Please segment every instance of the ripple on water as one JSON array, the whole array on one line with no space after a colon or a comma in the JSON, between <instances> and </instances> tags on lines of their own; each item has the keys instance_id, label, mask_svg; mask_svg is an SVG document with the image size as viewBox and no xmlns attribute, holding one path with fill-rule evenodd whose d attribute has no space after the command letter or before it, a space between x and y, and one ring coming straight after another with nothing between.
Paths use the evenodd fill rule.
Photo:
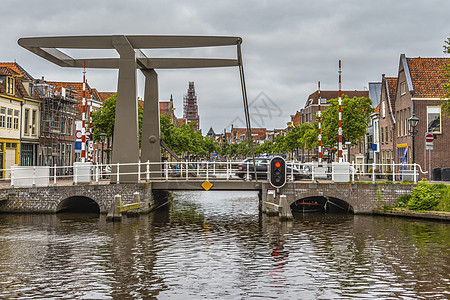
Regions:
<instances>
[{"instance_id":1,"label":"ripple on water","mask_svg":"<svg viewBox=\"0 0 450 300\"><path fill-rule=\"evenodd\" d=\"M450 254L449 240L450 232L449 226L436 223L363 216L341 215L299 214L293 222L281 222L276 218L258 215L257 194L249 192L198 192L186 193L176 192L170 209L134 219L124 219L121 224L105 223L105 217L78 219L74 216L16 215L0 215L0 298L40 298L112 299L152 297L178 299L244 299L251 298L274 299L326 299L365 298L444 299L449 297L450 281L448 258Z\"/></svg>"}]
</instances>

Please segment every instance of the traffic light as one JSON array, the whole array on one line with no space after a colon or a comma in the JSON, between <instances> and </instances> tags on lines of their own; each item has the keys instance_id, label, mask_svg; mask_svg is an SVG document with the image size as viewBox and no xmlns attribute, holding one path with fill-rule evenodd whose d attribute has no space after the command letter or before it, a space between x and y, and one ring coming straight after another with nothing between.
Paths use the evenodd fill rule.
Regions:
<instances>
[{"instance_id":1,"label":"traffic light","mask_svg":"<svg viewBox=\"0 0 450 300\"><path fill-rule=\"evenodd\" d=\"M277 188L279 188L283 187L286 182L286 164L285 160L281 157L275 157L271 159L269 168L270 174L270 179L269 181L271 185Z\"/></svg>"}]
</instances>

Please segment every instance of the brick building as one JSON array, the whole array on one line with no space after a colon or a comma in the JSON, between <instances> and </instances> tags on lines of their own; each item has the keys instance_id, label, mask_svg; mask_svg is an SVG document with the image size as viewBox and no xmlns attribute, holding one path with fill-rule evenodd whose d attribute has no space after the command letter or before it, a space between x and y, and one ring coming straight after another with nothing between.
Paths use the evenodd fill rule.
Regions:
<instances>
[{"instance_id":1,"label":"brick building","mask_svg":"<svg viewBox=\"0 0 450 300\"><path fill-rule=\"evenodd\" d=\"M423 170L430 171L438 167L450 167L450 155L447 153L450 148L450 132L446 131L450 128L450 118L442 115L441 108L443 101L444 91L442 85L446 80L441 75L444 65L450 63L450 58L409 58L401 54L399 63L395 97L394 101L395 121L394 138L395 148L394 159L399 164L402 156L405 156L407 162L412 164L412 137L410 133L411 129L409 125L408 120L413 114L420 119L416 131L415 142L414 146L416 163L420 164ZM435 139L434 144L434 150L429 152L425 150L425 132L430 132L434 134ZM430 155L431 157L431 170L429 169Z\"/></svg>"}]
</instances>

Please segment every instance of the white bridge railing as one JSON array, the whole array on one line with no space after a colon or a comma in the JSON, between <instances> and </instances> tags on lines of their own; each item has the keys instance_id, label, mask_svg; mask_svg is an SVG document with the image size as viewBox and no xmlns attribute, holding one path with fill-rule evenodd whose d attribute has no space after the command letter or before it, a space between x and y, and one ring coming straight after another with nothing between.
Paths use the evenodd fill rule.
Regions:
<instances>
[{"instance_id":1,"label":"white bridge railing","mask_svg":"<svg viewBox=\"0 0 450 300\"><path fill-rule=\"evenodd\" d=\"M72 166L14 166L9 169L0 170L0 186L7 187L25 187L44 186L60 184L103 183L127 181L131 178L137 182L160 180L166 181L177 180L255 180L255 173L252 160L244 161L197 161L153 163L147 162L111 164L104 164L76 163ZM378 181L382 180L401 181L410 181L416 183L421 174L426 174L418 164L362 164L346 163L346 168L335 168L335 164L304 163L292 161L287 163L287 181L302 180L316 181L320 179L335 182L339 176L344 175L345 181ZM256 176L258 180L266 181L268 177L268 163L256 163Z\"/></svg>"}]
</instances>

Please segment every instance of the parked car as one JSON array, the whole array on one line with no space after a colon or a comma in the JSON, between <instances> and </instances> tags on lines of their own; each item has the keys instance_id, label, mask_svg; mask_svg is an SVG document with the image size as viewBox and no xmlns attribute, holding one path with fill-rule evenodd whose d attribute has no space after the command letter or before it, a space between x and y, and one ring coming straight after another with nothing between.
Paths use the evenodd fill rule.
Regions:
<instances>
[{"instance_id":1,"label":"parked car","mask_svg":"<svg viewBox=\"0 0 450 300\"><path fill-rule=\"evenodd\" d=\"M238 169L235 175L245 180L250 180L254 179L255 175L253 162L253 158L246 158L242 163L238 165ZM267 179L268 166L270 162L271 158L263 157L256 157L255 160L256 171L257 175L257 179ZM286 176L289 182L291 179L296 180L307 179L309 175L297 169L286 166ZM248 166L248 173L247 170L247 164Z\"/></svg>"}]
</instances>

